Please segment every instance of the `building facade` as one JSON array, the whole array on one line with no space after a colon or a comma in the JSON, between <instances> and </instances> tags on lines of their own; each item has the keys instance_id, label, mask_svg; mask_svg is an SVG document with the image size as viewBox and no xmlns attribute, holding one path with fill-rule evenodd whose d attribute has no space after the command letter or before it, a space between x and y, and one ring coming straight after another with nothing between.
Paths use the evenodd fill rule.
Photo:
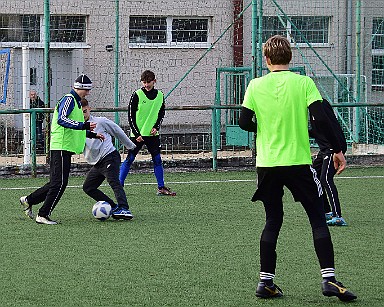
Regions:
<instances>
[{"instance_id":1,"label":"building facade","mask_svg":"<svg viewBox=\"0 0 384 307\"><path fill-rule=\"evenodd\" d=\"M201 106L217 104L239 104L246 84L253 75L267 72L259 64L263 62L257 47L258 37L264 40L271 35L278 34L286 35L291 41L294 51L292 66L314 78L323 94L334 102L354 102L359 91L359 102L383 102L384 92L384 7L381 0L360 1L344 0L301 0L263 1L263 7L252 7L252 1L232 0L219 1L195 0L154 0L150 1L134 0L96 0L85 2L74 0L53 0L49 2L50 26L49 106L53 107L58 99L68 91L77 75L84 73L90 76L95 86L89 98L93 107L127 107L131 93L140 86L140 73L147 68L153 70L157 77L157 87L165 93L168 106ZM3 0L0 9L0 49L10 48L11 58L8 86L7 103L0 105L0 109L18 109L23 107L23 68L27 67L29 87L37 90L44 100L48 95L44 91L44 73L47 68L44 59L44 49L46 33L44 11L47 7L43 1ZM211 113L206 111L191 113L186 111L168 113L164 125L194 126L211 124ZM14 126L22 128L21 115L14 115ZM28 51L28 64L23 63L23 45ZM127 124L126 116L120 116L121 125ZM234 67L245 67L245 71L230 70ZM232 114L230 120L236 124L236 114ZM229 68L222 74L218 74L218 69ZM229 118L222 112L223 123ZM262 12L262 17L257 18L256 13ZM360 81L360 89L356 85L356 81Z\"/></svg>"}]
</instances>

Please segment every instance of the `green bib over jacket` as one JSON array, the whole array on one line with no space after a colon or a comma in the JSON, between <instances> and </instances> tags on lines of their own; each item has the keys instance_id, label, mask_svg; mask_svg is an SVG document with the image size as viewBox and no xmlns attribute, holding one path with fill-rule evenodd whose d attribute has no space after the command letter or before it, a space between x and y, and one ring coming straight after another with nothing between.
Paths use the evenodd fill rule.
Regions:
<instances>
[{"instance_id":1,"label":"green bib over jacket","mask_svg":"<svg viewBox=\"0 0 384 307\"><path fill-rule=\"evenodd\" d=\"M136 91L139 99L138 104L138 109L136 115L136 123L142 137L143 136L151 136L150 132L154 126L158 118L158 114L161 107L163 103L163 93L159 90L155 99L152 100L148 99L142 89L140 89ZM132 132L130 136L134 136Z\"/></svg>"},{"instance_id":2,"label":"green bib over jacket","mask_svg":"<svg viewBox=\"0 0 384 307\"><path fill-rule=\"evenodd\" d=\"M63 150L71 152L78 154L82 153L84 149L86 137L86 130L78 130L66 128L58 124L58 114L59 102L55 109L53 114L53 118L51 128L51 133L50 150ZM72 96L75 102L75 106L73 110L69 115L68 118L75 121L80 122L84 122L84 116L81 107L72 94L68 94L65 96Z\"/></svg>"}]
</instances>

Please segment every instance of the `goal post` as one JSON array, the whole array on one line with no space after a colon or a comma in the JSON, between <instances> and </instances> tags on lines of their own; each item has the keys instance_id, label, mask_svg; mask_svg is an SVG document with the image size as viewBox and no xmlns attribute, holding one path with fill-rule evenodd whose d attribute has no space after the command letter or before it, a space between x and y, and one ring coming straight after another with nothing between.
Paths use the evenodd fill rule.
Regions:
<instances>
[{"instance_id":1,"label":"goal post","mask_svg":"<svg viewBox=\"0 0 384 307\"><path fill-rule=\"evenodd\" d=\"M11 49L7 48L8 49L0 49L0 99L0 103L6 104L8 80L10 65L10 59Z\"/></svg>"}]
</instances>

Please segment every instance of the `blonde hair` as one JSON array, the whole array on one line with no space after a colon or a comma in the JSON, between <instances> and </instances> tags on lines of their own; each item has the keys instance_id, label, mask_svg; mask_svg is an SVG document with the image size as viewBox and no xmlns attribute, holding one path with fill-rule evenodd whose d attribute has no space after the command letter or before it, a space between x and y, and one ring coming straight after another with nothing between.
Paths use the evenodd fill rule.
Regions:
<instances>
[{"instance_id":1,"label":"blonde hair","mask_svg":"<svg viewBox=\"0 0 384 307\"><path fill-rule=\"evenodd\" d=\"M276 35L269 38L264 45L263 50L264 56L270 59L272 65L284 65L289 64L292 58L292 51L290 45L290 43L286 37L280 35Z\"/></svg>"}]
</instances>

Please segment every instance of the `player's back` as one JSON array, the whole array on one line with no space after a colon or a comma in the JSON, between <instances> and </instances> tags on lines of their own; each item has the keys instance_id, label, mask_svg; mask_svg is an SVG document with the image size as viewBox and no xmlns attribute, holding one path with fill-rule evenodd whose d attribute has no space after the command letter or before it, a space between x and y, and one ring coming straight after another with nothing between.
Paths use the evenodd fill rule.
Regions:
<instances>
[{"instance_id":1,"label":"player's back","mask_svg":"<svg viewBox=\"0 0 384 307\"><path fill-rule=\"evenodd\" d=\"M257 120L257 148L258 152L257 161L257 166L283 166L307 164L311 164L308 131L308 105L315 101L321 99L321 96L312 80L305 76L298 75L289 71L281 71L277 72L272 72L260 78L253 79L250 84L245 95L243 106L247 107L255 112Z\"/></svg>"}]
</instances>

